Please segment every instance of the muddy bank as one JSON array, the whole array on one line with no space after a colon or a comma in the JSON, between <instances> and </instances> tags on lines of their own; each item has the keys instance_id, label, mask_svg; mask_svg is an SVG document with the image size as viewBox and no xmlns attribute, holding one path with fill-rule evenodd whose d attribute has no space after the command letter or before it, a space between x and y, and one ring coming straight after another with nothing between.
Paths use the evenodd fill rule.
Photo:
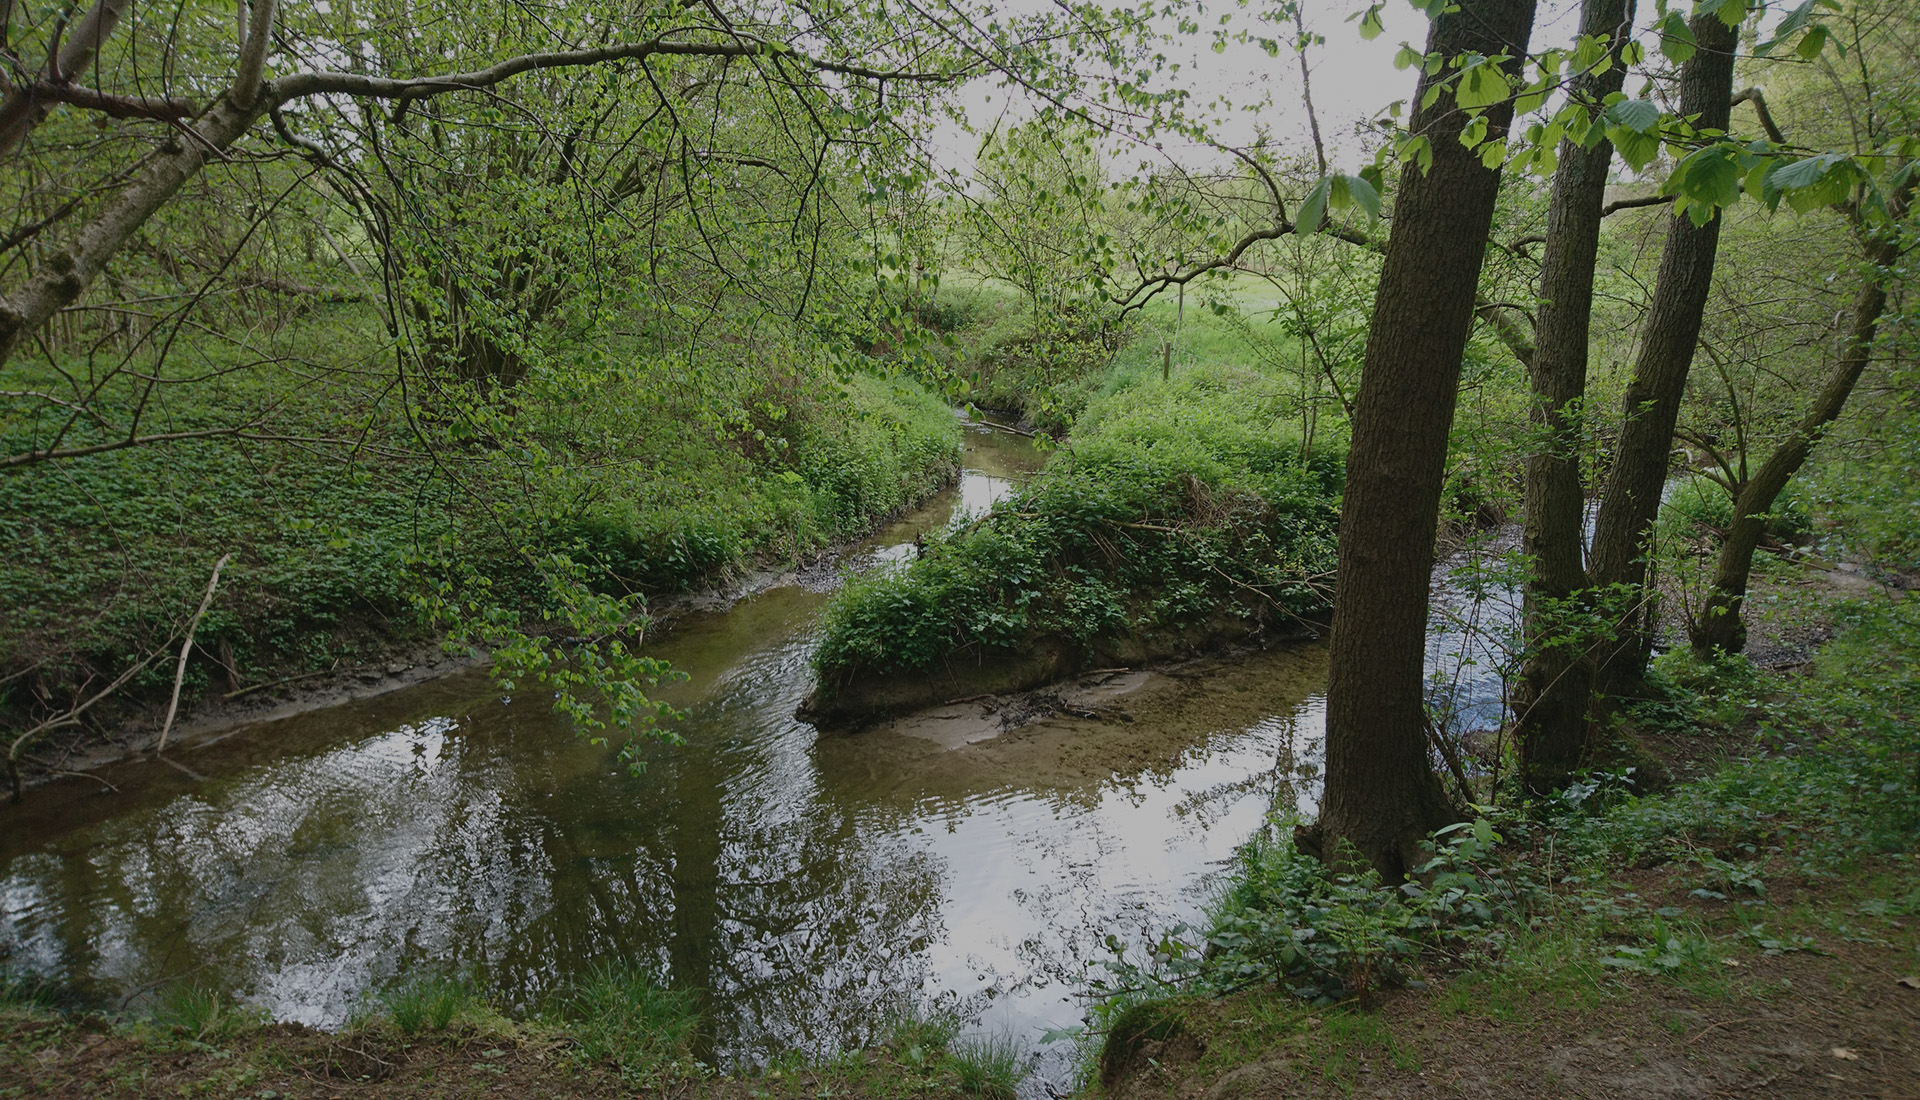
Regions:
<instances>
[{"instance_id":1,"label":"muddy bank","mask_svg":"<svg viewBox=\"0 0 1920 1100\"><path fill-rule=\"evenodd\" d=\"M858 730L897 718L910 719L930 709L1043 691L1073 693L1076 680L1088 674L1251 652L1271 645L1312 641L1319 635L1311 625L1295 621L1274 622L1271 617L1242 618L1218 614L1184 630L1136 632L1096 640L1091 646L1044 636L1013 652L985 653L978 650L956 652L938 668L909 670L840 669L822 680L801 704L796 716L824 730Z\"/></svg>"}]
</instances>

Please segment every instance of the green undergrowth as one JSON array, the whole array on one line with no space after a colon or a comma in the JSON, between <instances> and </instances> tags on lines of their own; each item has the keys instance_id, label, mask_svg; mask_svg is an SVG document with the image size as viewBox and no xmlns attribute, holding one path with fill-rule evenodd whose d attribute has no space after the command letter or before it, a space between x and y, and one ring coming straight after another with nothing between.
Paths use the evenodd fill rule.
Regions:
<instances>
[{"instance_id":1,"label":"green undergrowth","mask_svg":"<svg viewBox=\"0 0 1920 1100\"><path fill-rule=\"evenodd\" d=\"M363 661L427 640L418 594L450 576L486 582L493 605L535 631L553 595L551 562L597 591L627 597L706 586L761 560L788 561L863 531L949 481L957 469L959 429L946 404L914 381L856 372L842 379L799 354L764 350L751 364L691 366L638 357L625 366L532 373L504 403L452 398L404 410L391 393L359 390L339 380L300 389L281 376L231 370L218 385L184 386L148 417L146 431L178 433L220 428L240 409L274 407L273 438L182 439L21 466L0 475L0 616L0 714L38 719L146 661L128 687L135 698L169 690L180 633L206 590L215 562L230 553L184 680L188 700ZM45 406L14 397L0 401L0 449L10 454L49 444L60 427ZM78 423L61 441L70 448L106 442L104 430ZM127 414L110 393L101 400L110 418ZM346 341L331 327L314 336Z\"/></svg>"},{"instance_id":2,"label":"green undergrowth","mask_svg":"<svg viewBox=\"0 0 1920 1100\"><path fill-rule=\"evenodd\" d=\"M1288 819L1276 818L1247 844L1200 928L1175 927L1145 951L1111 940L1112 955L1093 984L1089 1072L1121 1025L1145 1012L1206 1015L1215 999L1236 994L1232 1016L1270 1015L1257 1030L1263 1043L1333 1022L1385 989L1447 982L1432 1011L1496 1016L1523 1012L1544 991L1570 1005L1613 995L1632 981L1669 981L1705 999L1729 997L1739 957L1821 951L1842 939L1920 945L1908 923L1920 907L1920 693L1920 600L1880 597L1839 607L1842 630L1803 674L1783 680L1737 659L1706 663L1675 655L1659 670L1671 693L1657 718L1671 727L1739 725L1756 730L1750 752L1662 792L1638 793L1631 774L1590 774L1549 803L1476 809L1476 819L1434 837L1431 860L1414 881L1392 887L1370 874L1338 874L1294 848ZM1214 1021L1208 1042L1235 1040Z\"/></svg>"},{"instance_id":3,"label":"green undergrowth","mask_svg":"<svg viewBox=\"0 0 1920 1100\"><path fill-rule=\"evenodd\" d=\"M1331 455L1302 456L1299 443L1275 422L1278 397L1271 379L1247 368L1215 366L1183 371L1168 382L1148 377L1091 405L1076 426L1072 443L1055 453L1041 474L975 522L928 541L923 555L904 570L874 573L849 583L827 607L814 662L823 680L864 672L891 674L929 668L957 653L1015 653L1044 644L1100 653L1137 634L1185 630L1207 623L1254 624L1313 614L1326 605L1338 500L1339 460Z\"/></svg>"}]
</instances>

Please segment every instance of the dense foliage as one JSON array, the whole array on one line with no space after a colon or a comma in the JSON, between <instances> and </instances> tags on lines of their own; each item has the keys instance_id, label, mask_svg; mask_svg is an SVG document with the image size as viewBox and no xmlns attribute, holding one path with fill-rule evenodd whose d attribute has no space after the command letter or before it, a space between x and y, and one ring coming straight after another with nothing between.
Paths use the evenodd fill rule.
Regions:
<instances>
[{"instance_id":1,"label":"dense foliage","mask_svg":"<svg viewBox=\"0 0 1920 1100\"><path fill-rule=\"evenodd\" d=\"M1302 460L1298 440L1277 423L1280 395L1274 381L1250 369L1220 366L1193 369L1164 382L1149 376L1093 402L1077 424L1074 437L1035 480L981 518L927 543L923 556L904 569L854 580L835 598L825 615L815 665L826 678L861 672L894 673L930 667L958 653L1017 653L1057 643L1084 655L1125 653L1130 637L1203 632L1213 622L1250 628L1313 614L1326 606L1332 532L1337 514L1338 457L1320 453Z\"/></svg>"}]
</instances>

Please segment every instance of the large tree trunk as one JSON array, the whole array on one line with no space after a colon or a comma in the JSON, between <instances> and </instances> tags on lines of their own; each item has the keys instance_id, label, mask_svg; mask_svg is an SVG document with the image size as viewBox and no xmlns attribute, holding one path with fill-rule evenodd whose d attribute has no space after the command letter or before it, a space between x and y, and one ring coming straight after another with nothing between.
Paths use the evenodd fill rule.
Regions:
<instances>
[{"instance_id":1,"label":"large tree trunk","mask_svg":"<svg viewBox=\"0 0 1920 1100\"><path fill-rule=\"evenodd\" d=\"M1591 581L1622 607L1613 642L1598 655L1595 685L1602 694L1619 695L1634 690L1643 675L1652 640L1645 613L1650 535L1670 465L1674 427L1697 344L1714 269L1722 219L1717 212L1705 225L1695 226L1687 216L1672 217L1632 379L1627 389L1622 427L1597 521L1592 554ZM1698 115L1696 126L1725 131L1729 121L1737 32L1713 13L1690 20L1698 51L1681 67L1681 115Z\"/></svg>"},{"instance_id":2,"label":"large tree trunk","mask_svg":"<svg viewBox=\"0 0 1920 1100\"><path fill-rule=\"evenodd\" d=\"M244 134L264 111L262 105L240 109L225 97L189 128L193 136L179 135L149 156L131 183L114 195L62 250L53 253L24 282L11 299L0 299L0 365L6 362L21 343L79 297L134 234L208 162Z\"/></svg>"},{"instance_id":3,"label":"large tree trunk","mask_svg":"<svg viewBox=\"0 0 1920 1100\"><path fill-rule=\"evenodd\" d=\"M1525 656L1514 698L1515 730L1519 742L1523 780L1530 791L1543 794L1562 786L1581 762L1585 750L1592 677L1581 637L1567 635L1558 615L1587 584L1584 532L1585 498L1580 462L1595 267L1603 204L1614 147L1604 139L1591 148L1570 140L1562 141L1549 213L1540 280L1540 300L1530 372L1533 395L1532 417L1543 441L1526 462L1523 546L1533 565L1524 595ZM1581 33L1612 36L1616 63L1604 73L1579 77L1574 94L1599 102L1622 87L1627 67L1618 60L1619 49L1631 40L1634 0L1585 0Z\"/></svg>"},{"instance_id":4,"label":"large tree trunk","mask_svg":"<svg viewBox=\"0 0 1920 1100\"><path fill-rule=\"evenodd\" d=\"M1426 834L1458 818L1429 762L1423 663L1431 570L1448 437L1500 175L1456 139L1468 120L1448 93L1412 116L1411 131L1428 137L1434 155L1430 171L1403 169L1374 309L1354 417L1339 543L1339 575L1332 629L1324 795L1319 826L1302 838L1338 862L1344 842L1388 879L1401 879L1417 863ZM1535 0L1463 0L1436 19L1427 46L1428 53L1524 56L1535 12ZM1512 118L1511 101L1487 112L1490 140L1504 136ZM1420 103L1432 78L1423 76L1414 101Z\"/></svg>"},{"instance_id":5,"label":"large tree trunk","mask_svg":"<svg viewBox=\"0 0 1920 1100\"><path fill-rule=\"evenodd\" d=\"M1766 517L1778 496L1807 459L1827 425L1839 415L1870 360L1877 327L1886 305L1885 271L1900 257L1896 234L1891 231L1869 239L1866 259L1873 268L1856 298L1847 343L1818 396L1793 433L1775 448L1754 476L1738 488L1735 506L1735 519L1722 544L1708 596L1699 618L1690 629L1690 641L1695 651L1738 653L1745 648L1747 633L1742 612L1753 556L1765 531Z\"/></svg>"}]
</instances>

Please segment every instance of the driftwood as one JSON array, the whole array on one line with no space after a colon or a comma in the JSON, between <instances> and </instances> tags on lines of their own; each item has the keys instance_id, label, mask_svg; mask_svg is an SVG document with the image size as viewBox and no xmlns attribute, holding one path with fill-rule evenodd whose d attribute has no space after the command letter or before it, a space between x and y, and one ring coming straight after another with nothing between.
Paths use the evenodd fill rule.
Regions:
<instances>
[{"instance_id":1,"label":"driftwood","mask_svg":"<svg viewBox=\"0 0 1920 1100\"><path fill-rule=\"evenodd\" d=\"M156 753L164 749L177 712L187 662L193 645L195 632L201 620L210 608L221 572L233 555L229 552L217 561L201 603L189 623L178 657L170 702L156 748Z\"/></svg>"}]
</instances>

